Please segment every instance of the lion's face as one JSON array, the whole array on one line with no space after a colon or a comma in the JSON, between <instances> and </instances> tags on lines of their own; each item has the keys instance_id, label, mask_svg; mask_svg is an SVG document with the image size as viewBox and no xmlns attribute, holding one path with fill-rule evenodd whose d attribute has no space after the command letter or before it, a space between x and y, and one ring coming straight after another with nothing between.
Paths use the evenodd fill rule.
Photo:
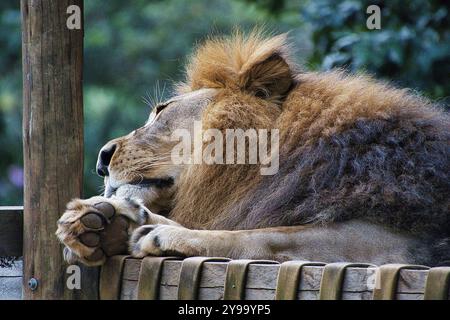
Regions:
<instances>
[{"instance_id":1,"label":"lion's face","mask_svg":"<svg viewBox=\"0 0 450 320\"><path fill-rule=\"evenodd\" d=\"M105 190L105 196L131 197L142 199L147 207L155 213L162 213L171 209L171 200L175 193L183 165L175 165L171 160L171 152L177 142L170 139L175 129L186 129L192 133L195 120L200 120L203 111L216 94L216 89L201 89L192 92L176 96L153 108L145 125L122 137L110 141L100 150L97 163L97 171L99 175L104 176Z\"/></svg>"}]
</instances>

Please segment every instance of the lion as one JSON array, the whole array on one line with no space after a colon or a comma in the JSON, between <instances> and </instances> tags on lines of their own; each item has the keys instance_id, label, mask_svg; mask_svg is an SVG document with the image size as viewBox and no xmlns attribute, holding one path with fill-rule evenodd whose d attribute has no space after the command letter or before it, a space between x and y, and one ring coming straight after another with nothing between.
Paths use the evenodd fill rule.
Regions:
<instances>
[{"instance_id":1,"label":"lion","mask_svg":"<svg viewBox=\"0 0 450 320\"><path fill-rule=\"evenodd\" d=\"M57 236L65 246L64 255L67 262L78 261L90 266L102 265L110 255L128 253L135 257L175 255L180 256L219 256L233 259L310 260L327 262L356 261L376 264L405 263L436 265L448 263L450 243L450 143L449 116L442 108L409 90L396 88L363 74L352 75L340 70L325 72L306 72L295 64L293 51L286 35L266 36L256 31L247 35L237 32L233 36L209 38L199 45L187 64L185 80L177 85L173 97L153 108L145 125L124 136L108 142L99 152L96 172L104 178L105 191L102 196L72 200L58 222ZM222 132L228 129L277 129L279 133L278 146L279 168L273 175L260 175L261 163L253 164L176 163L170 159L177 142L172 137L173 131L181 129L193 134L195 121L201 121L203 131L213 128ZM201 148L209 143L203 139Z\"/></svg>"}]
</instances>

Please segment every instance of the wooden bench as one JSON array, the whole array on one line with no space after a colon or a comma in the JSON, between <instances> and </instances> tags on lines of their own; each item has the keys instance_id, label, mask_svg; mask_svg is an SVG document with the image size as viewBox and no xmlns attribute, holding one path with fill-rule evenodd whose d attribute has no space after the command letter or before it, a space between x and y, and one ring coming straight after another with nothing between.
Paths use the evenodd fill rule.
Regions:
<instances>
[{"instance_id":1,"label":"wooden bench","mask_svg":"<svg viewBox=\"0 0 450 320\"><path fill-rule=\"evenodd\" d=\"M184 296L213 300L231 298L271 300L275 299L281 265L268 262L248 261L244 263L235 259L231 264L242 264L235 269L233 283L227 280L227 271L230 261L204 261L200 258L193 258L161 261L161 258L149 257L142 259L120 256L116 256L109 259L101 271L100 284L87 281L82 286L91 285L88 291L96 291L95 287L99 286L100 298L130 300L149 297L167 300L180 298L180 275L185 274L181 283L185 291ZM342 270L343 265L330 264L326 266L314 265L306 265L301 268L300 276L296 279L296 266L291 266L291 270L284 274L288 276L286 283L291 283L291 287L285 288L284 296L279 292L278 298L308 300L333 298L347 300L369 300L373 298L373 292L377 285L377 267L360 267L351 265L344 269L342 278L336 277L336 270ZM415 266L397 271L398 278L395 277L397 265L390 269L382 268L387 280L381 283L385 293L389 291L395 291L390 297L384 296L384 298L403 300L422 300L424 296L430 271L425 267ZM2 207L0 211L0 256L22 256L22 207ZM10 268L0 268L0 299L22 299L23 265L20 259ZM447 291L444 298L448 299L450 276L450 268L432 268L436 284ZM241 281L242 291L237 293L229 290L225 296L225 282L229 289L234 285L240 286L236 281ZM157 284L155 290L144 286L148 278ZM193 270L199 270L198 282L192 278ZM329 270L327 284L323 282L325 268ZM193 262L189 271L183 264L187 265L186 261ZM434 295L428 295L428 298L439 298L433 290ZM82 277L86 276L86 269L82 269ZM142 266L144 259L148 274ZM108 294L102 296L102 289ZM154 269L148 269L149 264ZM291 288L293 282L296 288ZM383 298L379 292L378 298ZM290 295L290 291L296 291ZM435 272L440 270L440 274Z\"/></svg>"},{"instance_id":2,"label":"wooden bench","mask_svg":"<svg viewBox=\"0 0 450 320\"><path fill-rule=\"evenodd\" d=\"M251 264L248 269L245 291L245 300L259 299L264 300L274 300L275 294L280 265ZM342 300L372 300L376 268L347 268L342 288ZM218 300L223 299L227 262L206 262L203 267L198 294L199 300ZM395 300L422 300L424 296L424 290L429 270L401 270L399 276ZM12 268L0 268L0 300L9 299L22 299L22 262L18 260ZM182 261L164 261L159 288L159 299L166 300L173 300L178 298L179 279ZM139 275L142 259L129 258L125 261L122 277L120 281L120 291L118 298L124 300L136 300L138 296L138 285ZM303 268L296 298L300 300L315 300L319 299L320 284L324 268L319 266L305 266Z\"/></svg>"},{"instance_id":3,"label":"wooden bench","mask_svg":"<svg viewBox=\"0 0 450 320\"><path fill-rule=\"evenodd\" d=\"M394 265L387 265L380 268L374 267L356 267L350 266L346 268L344 264L329 264L325 266L312 266L306 265L302 267L293 298L303 300L330 299L357 300L369 300L374 298L374 288L376 292L375 299L424 300L424 292L428 289L428 298L437 299L436 282L426 290L428 276L431 269L436 279L436 271L440 272L439 284L446 289L445 300L449 297L450 268L438 268L428 269L420 266ZM202 264L200 276L198 281L191 280L192 269L186 268L183 275L184 264L195 257L183 261L171 260L162 261L156 293L149 295L155 298L166 300L182 298L188 296L202 300L218 300L227 298L225 286L231 287L240 285L227 277L227 268L231 262L206 261ZM102 271L100 283L100 288L107 291L106 297L100 292L100 298L113 299L134 300L147 294L142 290L152 290L138 283L146 280L141 274L142 259L125 258L121 265L119 257L113 257L104 268L110 268L107 272ZM276 298L277 285L279 285L279 274L281 266L287 264L261 264L257 262L248 265L246 274L242 277L244 290L239 298L249 300L272 300ZM340 280L335 270L343 271L343 276ZM152 263L159 258L147 257L148 262ZM193 291L182 296L181 290ZM296 283L295 276L286 280ZM118 275L115 281L111 273ZM284 298L279 292L278 298ZM180 283L184 288L180 290ZM237 297L231 293L231 297Z\"/></svg>"}]
</instances>

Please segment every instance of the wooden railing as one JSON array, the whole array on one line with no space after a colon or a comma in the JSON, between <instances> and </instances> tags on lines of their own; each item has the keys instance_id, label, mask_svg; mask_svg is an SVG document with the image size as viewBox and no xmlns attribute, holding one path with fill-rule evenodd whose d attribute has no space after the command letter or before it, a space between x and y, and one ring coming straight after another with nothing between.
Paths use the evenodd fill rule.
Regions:
<instances>
[{"instance_id":1,"label":"wooden railing","mask_svg":"<svg viewBox=\"0 0 450 320\"><path fill-rule=\"evenodd\" d=\"M281 298L289 296L293 299L310 300L330 298L330 292L339 292L335 299L369 300L374 298L374 291L377 287L377 272L384 273L387 283L381 282L383 286L379 298L390 294L385 288L392 288L389 299L412 300L424 299L424 293L428 291L428 298L440 297L433 290L442 291L442 284L450 282L450 268L436 270L440 268L429 269L418 266L405 266L393 265L393 271L385 266L379 268L374 266L362 267L352 264L347 267L340 264L333 264L325 266L307 264L299 268L294 265L286 275L288 281L283 281L280 272L283 264L266 264L256 261L248 262L248 269L237 268L238 273L245 271L245 281L236 287L242 287L241 299L249 299L272 300L279 297L276 292L282 290L292 291L290 295L283 294ZM106 298L125 300L150 297L167 300L180 298L181 290L187 290L188 295L198 299L217 300L227 298L226 288L234 288L236 284L231 282L235 277L230 277L230 261L202 261L198 258L181 259L161 261L161 258L145 258L145 268L142 267L144 260L117 256L108 260L107 265L103 269L99 287L94 283L86 290L91 291L100 290L100 298L102 298L101 289L106 287ZM11 207L0 207L0 257L11 256L20 257L11 268L0 268L0 299L21 299L23 278L22 248L23 226L23 208L19 206ZM192 271L185 266L187 260L196 263L200 262L200 277L192 284ZM336 270L345 268L344 276L336 278ZM430 270L434 272L434 284L430 281ZM150 288L158 288L151 293L144 291ZM292 281L296 283L294 288L290 285ZM338 267L333 271L328 267ZM154 283L156 274L160 275ZM148 266L152 266L150 275ZM148 280L154 284L148 286ZM449 291L448 286L443 290Z\"/></svg>"},{"instance_id":2,"label":"wooden railing","mask_svg":"<svg viewBox=\"0 0 450 320\"><path fill-rule=\"evenodd\" d=\"M249 265L245 283L244 300L271 300L275 299L279 269L280 265L256 264ZM375 283L376 268L364 268L352 267L347 270L343 281L340 299L347 300L371 300ZM219 300L224 298L224 289L226 282L227 262L206 262L202 269L202 274L199 285L197 298L203 300ZM402 270L399 275L395 298L399 300L423 300L428 270ZM304 266L302 270L296 292L296 299L305 300L316 300L320 298L321 284L324 266ZM179 278L182 265L182 261L165 261L161 276L159 288L159 299L166 300L178 299ZM138 282L142 259L128 259L125 264L121 286L120 299L127 300L138 299Z\"/></svg>"},{"instance_id":3,"label":"wooden railing","mask_svg":"<svg viewBox=\"0 0 450 320\"><path fill-rule=\"evenodd\" d=\"M0 206L0 258L9 257L17 257L18 259L10 267L0 268L0 300L11 299L22 299L23 264L20 258L22 256L23 236L23 206Z\"/></svg>"},{"instance_id":4,"label":"wooden railing","mask_svg":"<svg viewBox=\"0 0 450 320\"><path fill-rule=\"evenodd\" d=\"M238 260L226 261L222 258L215 259L196 257L184 259L167 259L155 257L147 257L142 260L123 256L117 256L109 259L103 268L100 279L100 298L129 300L140 299L154 299L171 300L176 299L223 300L298 300L404 300L449 299L450 268L429 268L424 266L391 264L380 266L350 263L334 263L326 264L296 261L269 264L265 261Z\"/></svg>"}]
</instances>

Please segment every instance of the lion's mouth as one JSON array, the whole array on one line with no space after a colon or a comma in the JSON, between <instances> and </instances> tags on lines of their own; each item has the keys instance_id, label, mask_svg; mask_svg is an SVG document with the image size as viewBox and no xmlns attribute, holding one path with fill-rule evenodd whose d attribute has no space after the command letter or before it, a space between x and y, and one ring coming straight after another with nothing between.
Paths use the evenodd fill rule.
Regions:
<instances>
[{"instance_id":1,"label":"lion's mouth","mask_svg":"<svg viewBox=\"0 0 450 320\"><path fill-rule=\"evenodd\" d=\"M142 179L135 181L130 182L129 184L146 188L151 187L162 188L166 188L170 187L174 184L174 180L171 176L167 178L148 178Z\"/></svg>"},{"instance_id":2,"label":"lion's mouth","mask_svg":"<svg viewBox=\"0 0 450 320\"><path fill-rule=\"evenodd\" d=\"M105 197L109 198L116 194L117 190L120 188L125 187L143 189L157 188L159 189L168 188L174 185L174 180L171 176L167 178L147 178L131 181L127 183L121 184L117 186L113 186L109 183L106 183L105 188L105 194L104 192Z\"/></svg>"}]
</instances>

